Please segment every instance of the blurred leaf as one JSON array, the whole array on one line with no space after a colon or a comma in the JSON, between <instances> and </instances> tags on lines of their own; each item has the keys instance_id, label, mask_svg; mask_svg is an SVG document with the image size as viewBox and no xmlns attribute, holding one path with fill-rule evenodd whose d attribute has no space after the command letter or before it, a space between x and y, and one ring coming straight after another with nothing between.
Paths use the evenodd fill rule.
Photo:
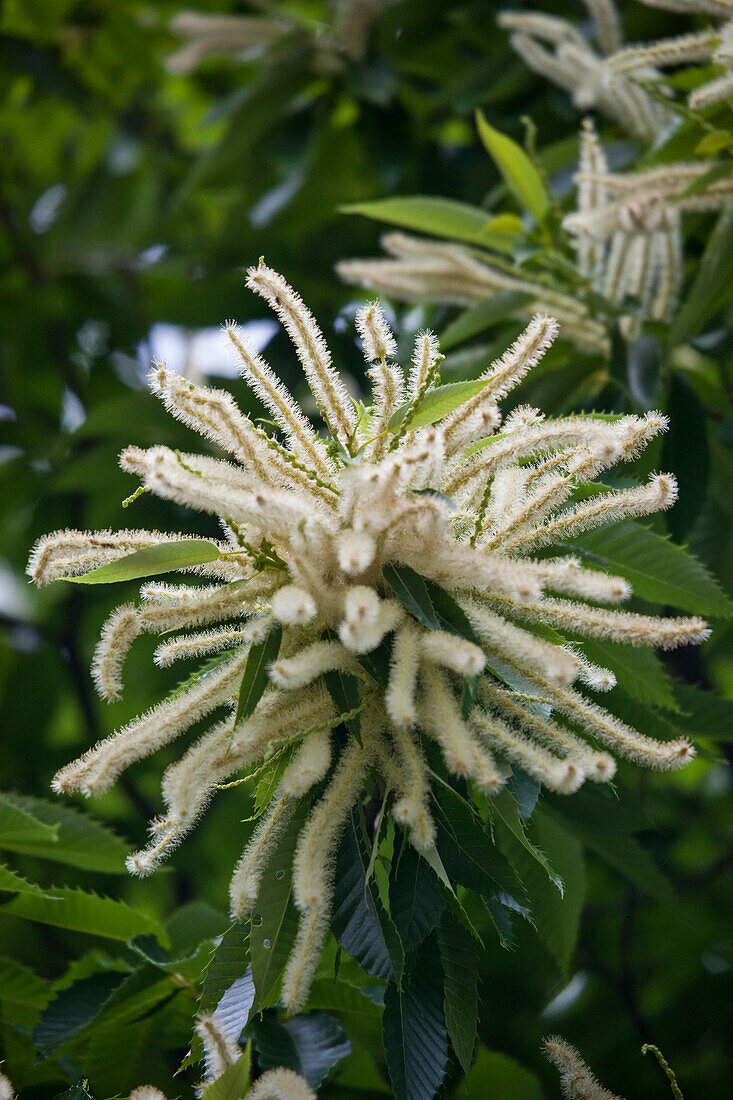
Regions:
<instances>
[{"instance_id":1,"label":"blurred leaf","mask_svg":"<svg viewBox=\"0 0 733 1100\"><path fill-rule=\"evenodd\" d=\"M670 427L663 440L663 466L674 473L678 481L679 497L675 505L666 515L667 524L675 539L679 541L688 534L700 510L706 494L709 472L709 452L707 434L707 419L701 403L690 383L678 373L672 373L667 408L670 418Z\"/></svg>"},{"instance_id":2,"label":"blurred leaf","mask_svg":"<svg viewBox=\"0 0 733 1100\"><path fill-rule=\"evenodd\" d=\"M342 207L343 212L357 214L412 230L452 239L478 244L511 254L517 235L492 227L492 218L480 208L445 198L421 196L406 196L352 204Z\"/></svg>"},{"instance_id":3,"label":"blurred leaf","mask_svg":"<svg viewBox=\"0 0 733 1100\"><path fill-rule=\"evenodd\" d=\"M12 844L6 844L0 836L0 847L7 847L16 852L51 860L85 870L121 874L126 873L125 860L129 850L127 844L106 825L79 809L25 795L6 793L2 798L6 804L42 823L47 832L36 839L17 837ZM56 839L49 841L49 834L54 834Z\"/></svg>"},{"instance_id":4,"label":"blurred leaf","mask_svg":"<svg viewBox=\"0 0 733 1100\"><path fill-rule=\"evenodd\" d=\"M489 808L492 818L498 817L499 821L494 820L494 827L500 830L502 823L512 836L524 850L543 870L547 877L562 897L564 893L564 883L562 878L555 870L544 851L530 839L523 820L519 813L518 806L508 790L503 790L489 801ZM508 855L509 862L516 868L512 857Z\"/></svg>"},{"instance_id":5,"label":"blurred leaf","mask_svg":"<svg viewBox=\"0 0 733 1100\"><path fill-rule=\"evenodd\" d=\"M627 377L630 393L638 409L643 412L650 408L658 406L659 400L663 348L661 342L657 336L649 334L642 334L631 340L628 346Z\"/></svg>"},{"instance_id":6,"label":"blurred leaf","mask_svg":"<svg viewBox=\"0 0 733 1100\"><path fill-rule=\"evenodd\" d=\"M381 899L374 875L367 879L371 850L367 837L362 809L351 810L336 859L335 885L331 923L331 928L340 946L360 964L368 973L387 980L399 977L403 964L403 951L397 930Z\"/></svg>"},{"instance_id":7,"label":"blurred leaf","mask_svg":"<svg viewBox=\"0 0 733 1100\"><path fill-rule=\"evenodd\" d=\"M733 607L718 583L690 552L635 521L628 521L583 534L575 538L575 546L592 561L596 560L631 582L635 595L652 602L667 604L698 614L714 616L733 614Z\"/></svg>"},{"instance_id":8,"label":"blurred leaf","mask_svg":"<svg viewBox=\"0 0 733 1100\"><path fill-rule=\"evenodd\" d=\"M12 893L26 893L35 895L46 898L51 898L53 895L36 884L28 881L21 876L4 865L0 864L0 891Z\"/></svg>"},{"instance_id":9,"label":"blurred leaf","mask_svg":"<svg viewBox=\"0 0 733 1100\"><path fill-rule=\"evenodd\" d=\"M666 906L680 905L673 887L632 833L622 807L615 805L612 798L600 793L582 790L572 797L559 800L553 799L554 812L560 816L568 828L624 878L631 882L644 893Z\"/></svg>"},{"instance_id":10,"label":"blurred leaf","mask_svg":"<svg viewBox=\"0 0 733 1100\"><path fill-rule=\"evenodd\" d=\"M485 147L495 162L507 187L523 207L529 211L539 223L543 222L549 210L549 200L542 180L537 170L523 149L514 141L491 126L480 110L475 113L479 135Z\"/></svg>"},{"instance_id":11,"label":"blurred leaf","mask_svg":"<svg viewBox=\"0 0 733 1100\"><path fill-rule=\"evenodd\" d=\"M126 941L141 933L153 933L163 944L167 943L167 936L157 920L153 917L130 907L125 903L72 888L53 888L53 898L25 894L16 897L1 908L5 913L57 927L118 940Z\"/></svg>"},{"instance_id":12,"label":"blurred leaf","mask_svg":"<svg viewBox=\"0 0 733 1100\"><path fill-rule=\"evenodd\" d=\"M252 644L249 651L239 692L238 703L234 725L235 729L253 713L270 681L269 676L269 667L278 655L282 639L282 624L276 623L261 642Z\"/></svg>"},{"instance_id":13,"label":"blurred leaf","mask_svg":"<svg viewBox=\"0 0 733 1100\"><path fill-rule=\"evenodd\" d=\"M520 291L504 290L493 294L471 306L445 328L440 337L441 350L445 351L499 323L504 321L528 301L528 295Z\"/></svg>"},{"instance_id":14,"label":"blurred leaf","mask_svg":"<svg viewBox=\"0 0 733 1100\"><path fill-rule=\"evenodd\" d=\"M330 1070L351 1053L351 1044L337 1021L326 1012L316 1011L300 1014L281 1023L273 1014L267 1013L251 1023L251 1032L258 1055L259 1064L263 1071L281 1066L292 1069L307 1080L312 1089L317 1090L329 1074Z\"/></svg>"},{"instance_id":15,"label":"blurred leaf","mask_svg":"<svg viewBox=\"0 0 733 1100\"><path fill-rule=\"evenodd\" d=\"M686 734L724 741L733 741L733 701L717 697L710 692L692 685L680 683L675 686L675 695L684 713L679 720Z\"/></svg>"},{"instance_id":16,"label":"blurred leaf","mask_svg":"<svg viewBox=\"0 0 733 1100\"><path fill-rule=\"evenodd\" d=\"M185 539L161 543L147 547L96 568L81 576L61 578L64 580L80 584L98 584L118 582L142 578L211 562L221 557L221 552L214 542L200 539Z\"/></svg>"},{"instance_id":17,"label":"blurred leaf","mask_svg":"<svg viewBox=\"0 0 733 1100\"><path fill-rule=\"evenodd\" d=\"M465 1073L469 1071L476 1043L479 1008L476 949L471 937L460 922L450 913L445 912L442 917L437 933L440 956L444 979L444 1005L445 1021L452 1046Z\"/></svg>"},{"instance_id":18,"label":"blurred leaf","mask_svg":"<svg viewBox=\"0 0 733 1100\"><path fill-rule=\"evenodd\" d=\"M30 812L18 804L18 796L5 792L0 795L0 848L12 851L23 850L28 845L42 850L57 841L58 829L41 821Z\"/></svg>"},{"instance_id":19,"label":"blurred leaf","mask_svg":"<svg viewBox=\"0 0 733 1100\"><path fill-rule=\"evenodd\" d=\"M733 210L724 210L719 216L716 227L708 241L693 284L684 301L676 312L670 331L670 343L674 345L680 343L701 332L710 318L729 301L729 290L733 276Z\"/></svg>"},{"instance_id":20,"label":"blurred leaf","mask_svg":"<svg viewBox=\"0 0 733 1100\"><path fill-rule=\"evenodd\" d=\"M396 1100L433 1100L443 1082L448 1062L448 1039L443 1009L443 988L440 959L435 936L431 936L411 955L401 988L392 982L386 990L383 1023L383 1038L389 1074Z\"/></svg>"},{"instance_id":21,"label":"blurred leaf","mask_svg":"<svg viewBox=\"0 0 733 1100\"><path fill-rule=\"evenodd\" d=\"M471 1071L456 1093L456 1100L525 1100L543 1100L544 1093L536 1076L513 1059L503 1054L488 1050L482 1047L479 1051L476 1061Z\"/></svg>"}]
</instances>

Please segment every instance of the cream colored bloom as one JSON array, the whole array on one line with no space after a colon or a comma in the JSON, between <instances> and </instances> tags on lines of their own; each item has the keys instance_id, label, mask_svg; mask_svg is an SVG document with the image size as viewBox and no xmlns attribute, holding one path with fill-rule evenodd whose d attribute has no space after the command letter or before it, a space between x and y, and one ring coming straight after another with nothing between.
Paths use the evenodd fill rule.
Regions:
<instances>
[{"instance_id":1,"label":"cream colored bloom","mask_svg":"<svg viewBox=\"0 0 733 1100\"><path fill-rule=\"evenodd\" d=\"M590 1069L580 1056L576 1049L559 1036L551 1036L544 1040L544 1052L549 1061L559 1070L563 1095L569 1100L623 1100L600 1085Z\"/></svg>"},{"instance_id":2,"label":"cream colored bloom","mask_svg":"<svg viewBox=\"0 0 733 1100\"><path fill-rule=\"evenodd\" d=\"M658 413L609 421L577 416L547 421L537 410L517 408L498 435L497 403L542 357L558 331L554 318L538 313L512 347L482 374L483 388L434 425L415 423L437 382L438 350L433 334L419 334L409 374L387 360L395 345L379 307L369 305L359 318L375 396L372 410L359 410L347 395L314 318L282 277L262 264L248 272L248 286L274 305L290 335L332 439L324 441L265 363L250 354L234 325L226 326L246 376L277 422L282 438L269 437L237 408L230 395L181 380L156 363L150 385L171 413L229 454L227 460L155 447L123 451L122 465L159 497L220 518L223 528L220 557L191 571L182 585L145 581L139 604L125 603L108 619L94 657L94 683L111 700L122 690L124 657L140 633L167 634L155 653L158 664L218 653L212 668L59 771L53 789L89 795L106 790L129 765L164 747L209 714L216 722L163 775L164 814L153 822L151 843L128 860L131 872L150 873L193 827L217 788L236 773L248 774L272 754L290 750L279 784L236 868L231 887L231 913L242 918L255 905L263 871L299 800L320 789L299 836L293 867L293 896L302 916L298 937L284 974L283 1001L292 1010L305 1002L330 916L335 854L347 815L373 776L393 793L392 811L418 850L429 851L434 841L424 743L435 740L449 771L489 794L500 789L513 762L553 790L569 794L585 782L611 779L615 754L656 769L678 768L694 755L688 741L659 742L627 726L572 685L609 690L614 676L537 627L663 649L705 640L708 626L698 618L657 618L608 608L631 594L627 581L584 566L561 550L563 541L599 524L668 508L677 496L673 477L657 473L643 486L572 501L576 486L635 456L667 426ZM127 531L94 533L62 532L42 539L31 555L29 572L38 584L78 574L176 536ZM249 717L237 719L234 708L250 654L274 629L283 638L269 668L270 685ZM414 573L445 590L464 626L419 621L400 587ZM360 708L342 716L326 686L333 671L356 678ZM476 703L464 712L461 703L464 679L480 678ZM358 714L360 738L345 732ZM200 1022L203 1036L213 1041L210 1020Z\"/></svg>"}]
</instances>

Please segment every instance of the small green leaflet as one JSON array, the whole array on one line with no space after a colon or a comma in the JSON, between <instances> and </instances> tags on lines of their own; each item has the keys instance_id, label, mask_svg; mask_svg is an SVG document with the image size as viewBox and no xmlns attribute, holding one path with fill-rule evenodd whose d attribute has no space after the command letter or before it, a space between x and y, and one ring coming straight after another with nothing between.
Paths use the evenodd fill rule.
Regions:
<instances>
[{"instance_id":1,"label":"small green leaflet","mask_svg":"<svg viewBox=\"0 0 733 1100\"><path fill-rule=\"evenodd\" d=\"M214 561L221 557L221 552L218 546L209 540L193 539L185 539L162 543L147 547L96 568L85 575L61 578L74 583L85 584L99 584L126 581L190 567Z\"/></svg>"},{"instance_id":2,"label":"small green leaflet","mask_svg":"<svg viewBox=\"0 0 733 1100\"><path fill-rule=\"evenodd\" d=\"M420 196L403 196L341 206L341 212L356 214L409 229L455 240L462 240L481 245L511 255L515 246L523 238L513 228L507 232L505 217L492 218L481 208L465 203L438 197Z\"/></svg>"},{"instance_id":3,"label":"small green leaflet","mask_svg":"<svg viewBox=\"0 0 733 1100\"><path fill-rule=\"evenodd\" d=\"M252 1045L250 1041L239 1059L210 1084L201 1095L201 1100L241 1100L250 1085L252 1053Z\"/></svg>"},{"instance_id":4,"label":"small green leaflet","mask_svg":"<svg viewBox=\"0 0 733 1100\"><path fill-rule=\"evenodd\" d=\"M237 711L234 726L235 728L253 713L269 682L268 670L271 663L277 658L282 640L282 627L279 623L273 626L262 642L251 645L240 689Z\"/></svg>"},{"instance_id":5,"label":"small green leaflet","mask_svg":"<svg viewBox=\"0 0 733 1100\"><path fill-rule=\"evenodd\" d=\"M465 613L447 592L435 583L423 577L409 566L388 564L383 568L383 575L395 595L403 604L410 614L428 629L446 631L480 646L480 641L477 637Z\"/></svg>"},{"instance_id":6,"label":"small green leaflet","mask_svg":"<svg viewBox=\"0 0 733 1100\"><path fill-rule=\"evenodd\" d=\"M436 423L484 389L487 384L488 379L478 379L449 383L429 390L416 405L408 422L410 430ZM409 401L400 406L392 415L388 424L388 431L395 432L400 426L413 402Z\"/></svg>"},{"instance_id":7,"label":"small green leaflet","mask_svg":"<svg viewBox=\"0 0 733 1100\"><path fill-rule=\"evenodd\" d=\"M516 197L520 204L534 216L538 223L542 223L548 213L549 202L546 190L539 173L523 149L514 141L491 126L481 111L476 111L476 119L479 137L494 161L509 191Z\"/></svg>"}]
</instances>

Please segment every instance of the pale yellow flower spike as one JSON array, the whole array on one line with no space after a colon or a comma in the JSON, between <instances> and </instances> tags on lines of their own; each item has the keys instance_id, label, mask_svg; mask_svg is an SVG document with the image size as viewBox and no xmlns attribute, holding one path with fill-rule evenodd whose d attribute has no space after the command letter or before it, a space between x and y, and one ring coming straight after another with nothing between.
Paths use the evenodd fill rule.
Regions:
<instances>
[{"instance_id":1,"label":"pale yellow flower spike","mask_svg":"<svg viewBox=\"0 0 733 1100\"><path fill-rule=\"evenodd\" d=\"M142 1085L132 1090L130 1094L129 1100L166 1100L165 1094L156 1087L148 1085ZM6 1098L0 1093L1 1100L12 1100L12 1098Z\"/></svg>"},{"instance_id":2,"label":"pale yellow flower spike","mask_svg":"<svg viewBox=\"0 0 733 1100\"><path fill-rule=\"evenodd\" d=\"M585 1062L581 1058L576 1049L559 1036L552 1036L545 1039L543 1044L545 1056L560 1072L560 1081L564 1096L569 1100L623 1100L619 1097L601 1086Z\"/></svg>"},{"instance_id":3,"label":"pale yellow flower spike","mask_svg":"<svg viewBox=\"0 0 733 1100\"><path fill-rule=\"evenodd\" d=\"M491 795L501 789L512 761L552 789L568 795L584 780L607 781L615 773L612 753L656 770L681 767L695 752L684 737L664 744L633 729L571 686L608 692L615 678L565 638L547 640L541 628L626 644L664 648L703 642L710 631L699 617L662 618L608 608L632 594L628 582L553 549L551 557L533 559L536 550L622 517L652 513L674 503L675 479L662 473L640 488L608 491L568 506L569 492L617 464L635 458L668 423L658 412L606 422L579 416L545 420L539 410L519 406L506 420L499 440L489 439L500 423L497 403L538 362L558 330L555 319L539 313L508 352L486 368L483 391L435 425L412 429L409 415L395 433L387 428L388 412L398 402L418 400L435 382L440 351L431 333L418 337L408 385L392 363L394 340L377 305L358 315L367 359L376 363L374 412L356 428L356 416L311 315L280 275L259 266L248 280L275 308L290 333L317 398L343 449L321 441L266 365L242 346L245 375L279 421L284 442L269 438L240 412L229 393L196 386L159 366L153 370L154 387L174 415L230 454L231 459L176 452L164 446L125 449L121 465L159 497L218 518L224 530L215 560L186 568L187 584L144 579L139 603L125 602L107 620L94 656L93 679L105 699L121 693L124 658L138 633L164 634L153 658L161 667L189 658L209 659L183 687L63 768L53 781L54 791L90 794L108 790L125 768L169 744L210 714L211 726L166 769L162 784L163 812L151 823L149 844L126 861L131 874L148 875L183 841L218 790L254 775L266 761L285 765L234 872L229 897L235 918L253 910L279 840L299 803L320 789L297 838L291 880L301 923L280 991L291 1012L305 1004L331 914L335 857L348 814L373 783L391 795L391 812L417 850L429 854L437 836L430 810L432 776L423 754L423 738L434 740L448 769ZM153 531L57 532L38 541L28 569L37 584L84 574L136 551L184 537ZM448 620L428 625L408 613L395 578L407 567L444 588L467 616L474 638L456 637ZM251 714L236 721L240 688L252 650L278 630L279 651L270 653L266 688ZM465 279L477 277L477 261L452 246L401 240L399 246L416 264L433 265L433 249ZM356 677L359 705L342 715L330 695L331 673ZM588 135L587 175L599 171L611 199L627 185L606 170ZM463 680L480 676L476 705L463 718ZM561 44L580 46L552 21L531 24ZM675 186L691 177L685 166L675 170ZM357 461L344 461L344 449L360 448ZM561 309L585 325L572 302ZM351 719L358 719L362 744L351 733ZM501 686L488 665L514 686Z\"/></svg>"},{"instance_id":4,"label":"pale yellow flower spike","mask_svg":"<svg viewBox=\"0 0 733 1100\"><path fill-rule=\"evenodd\" d=\"M284 1068L277 1068L266 1072L259 1078L247 1093L245 1100L317 1100L315 1093L304 1079L292 1070Z\"/></svg>"}]
</instances>

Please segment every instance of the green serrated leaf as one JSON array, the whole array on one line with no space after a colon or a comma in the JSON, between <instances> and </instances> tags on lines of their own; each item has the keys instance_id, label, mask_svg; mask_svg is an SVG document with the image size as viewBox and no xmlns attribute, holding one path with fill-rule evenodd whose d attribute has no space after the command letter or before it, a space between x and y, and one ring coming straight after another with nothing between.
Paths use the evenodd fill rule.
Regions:
<instances>
[{"instance_id":1,"label":"green serrated leaf","mask_svg":"<svg viewBox=\"0 0 733 1100\"><path fill-rule=\"evenodd\" d=\"M45 898L53 898L53 893L46 890L34 883L28 881L20 875L4 865L0 863L0 891L12 893L25 893L34 895Z\"/></svg>"},{"instance_id":2,"label":"green serrated leaf","mask_svg":"<svg viewBox=\"0 0 733 1100\"><path fill-rule=\"evenodd\" d=\"M391 982L385 994L383 1022L383 1040L389 1074L396 1100L431 1100L437 1094L444 1079L448 1062L448 1038L444 1014L442 973L436 938L433 933L412 955L401 986Z\"/></svg>"},{"instance_id":3,"label":"green serrated leaf","mask_svg":"<svg viewBox=\"0 0 733 1100\"><path fill-rule=\"evenodd\" d=\"M630 581L635 595L652 602L671 605L693 613L714 616L725 616L733 614L733 605L718 583L698 560L688 551L640 524L631 520L578 536L574 541L574 547L593 561L602 562L611 572L619 574Z\"/></svg>"},{"instance_id":4,"label":"green serrated leaf","mask_svg":"<svg viewBox=\"0 0 733 1100\"><path fill-rule=\"evenodd\" d=\"M495 220L480 208L465 203L439 197L419 196L400 196L385 199L347 205L340 208L343 212L357 214L404 228L457 240L467 241L510 254L520 237L516 232L506 232L501 222L494 226Z\"/></svg>"},{"instance_id":5,"label":"green serrated leaf","mask_svg":"<svg viewBox=\"0 0 733 1100\"><path fill-rule=\"evenodd\" d=\"M482 142L496 164L508 189L516 197L520 204L534 216L538 223L542 223L546 217L549 209L549 201L543 181L538 171L522 148L514 141L491 126L481 111L477 109L476 118L479 135Z\"/></svg>"},{"instance_id":6,"label":"green serrated leaf","mask_svg":"<svg viewBox=\"0 0 733 1100\"><path fill-rule=\"evenodd\" d=\"M129 849L126 843L106 825L79 809L30 796L7 793L2 796L3 801L20 812L30 815L43 826L43 835L23 837L16 836L15 841L7 844L0 839L0 847L7 847L16 852L51 860L86 870L110 873L125 873L125 859Z\"/></svg>"},{"instance_id":7,"label":"green serrated leaf","mask_svg":"<svg viewBox=\"0 0 733 1100\"><path fill-rule=\"evenodd\" d=\"M268 1013L252 1022L251 1031L258 1054L259 1065L264 1070L282 1066L292 1069L307 1080L312 1089L317 1090L334 1067L351 1053L351 1043L336 1020L326 1012L314 1011L301 1014L281 1023L273 1014Z\"/></svg>"},{"instance_id":8,"label":"green serrated leaf","mask_svg":"<svg viewBox=\"0 0 733 1100\"><path fill-rule=\"evenodd\" d=\"M33 1027L39 1013L46 1005L52 994L47 982L28 967L13 959L0 957L0 1013L3 1018L29 1030Z\"/></svg>"},{"instance_id":9,"label":"green serrated leaf","mask_svg":"<svg viewBox=\"0 0 733 1100\"><path fill-rule=\"evenodd\" d=\"M403 952L397 930L381 899L376 881L373 877L367 880L371 851L364 822L363 812L360 807L350 812L337 856L331 928L340 946L369 973L385 980L399 978L403 964Z\"/></svg>"},{"instance_id":10,"label":"green serrated leaf","mask_svg":"<svg viewBox=\"0 0 733 1100\"><path fill-rule=\"evenodd\" d=\"M496 847L490 834L472 807L452 789L442 785L434 794L436 823L438 827L437 849L443 864L452 881L458 882L480 895L486 894L490 895L499 890L508 896L523 895L521 884L505 858Z\"/></svg>"},{"instance_id":11,"label":"green serrated leaf","mask_svg":"<svg viewBox=\"0 0 733 1100\"><path fill-rule=\"evenodd\" d=\"M251 1040L247 1045L241 1057L206 1088L201 1095L201 1100L241 1100L249 1087L251 1078L252 1048Z\"/></svg>"},{"instance_id":12,"label":"green serrated leaf","mask_svg":"<svg viewBox=\"0 0 733 1100\"><path fill-rule=\"evenodd\" d=\"M470 1069L477 1038L479 1004L477 983L478 961L476 950L471 937L463 926L451 913L445 912L438 928L437 935L444 980L444 1011L446 1024L452 1046L465 1073Z\"/></svg>"},{"instance_id":13,"label":"green serrated leaf","mask_svg":"<svg viewBox=\"0 0 733 1100\"><path fill-rule=\"evenodd\" d=\"M71 888L54 888L52 898L26 894L17 896L3 906L4 913L62 928L118 940L126 941L141 933L153 933L162 943L167 944L167 935L156 919L119 901Z\"/></svg>"},{"instance_id":14,"label":"green serrated leaf","mask_svg":"<svg viewBox=\"0 0 733 1100\"><path fill-rule=\"evenodd\" d=\"M37 845L40 850L57 842L58 829L41 821L18 803L18 797L10 793L1 793L0 798L0 848L11 851L24 851L24 845Z\"/></svg>"},{"instance_id":15,"label":"green serrated leaf","mask_svg":"<svg viewBox=\"0 0 733 1100\"><path fill-rule=\"evenodd\" d=\"M672 681L666 668L654 650L627 646L607 641L584 639L579 647L592 662L609 669L615 674L617 682L626 692L640 702L673 710L678 709L674 698Z\"/></svg>"},{"instance_id":16,"label":"green serrated leaf","mask_svg":"<svg viewBox=\"0 0 733 1100\"><path fill-rule=\"evenodd\" d=\"M437 926L445 907L445 901L428 864L400 834L390 871L389 892L390 912L406 953L418 946Z\"/></svg>"},{"instance_id":17,"label":"green serrated leaf","mask_svg":"<svg viewBox=\"0 0 733 1100\"><path fill-rule=\"evenodd\" d=\"M269 682L268 668L278 656L282 639L282 625L277 622L261 642L252 645L249 650L239 694L235 723L235 728L253 713Z\"/></svg>"},{"instance_id":18,"label":"green serrated leaf","mask_svg":"<svg viewBox=\"0 0 733 1100\"><path fill-rule=\"evenodd\" d=\"M100 566L81 576L60 578L78 584L100 584L127 581L187 568L216 560L221 557L221 551L217 545L209 540L195 539L185 539L156 544L124 556L113 562Z\"/></svg>"},{"instance_id":19,"label":"green serrated leaf","mask_svg":"<svg viewBox=\"0 0 733 1100\"><path fill-rule=\"evenodd\" d=\"M504 826L510 835L541 868L562 897L565 891L562 877L556 872L543 850L530 839L523 821L519 814L517 804L509 791L505 790L488 802L490 813L493 819L500 845L511 863L516 866L512 858L513 844L507 844L501 827Z\"/></svg>"}]
</instances>

